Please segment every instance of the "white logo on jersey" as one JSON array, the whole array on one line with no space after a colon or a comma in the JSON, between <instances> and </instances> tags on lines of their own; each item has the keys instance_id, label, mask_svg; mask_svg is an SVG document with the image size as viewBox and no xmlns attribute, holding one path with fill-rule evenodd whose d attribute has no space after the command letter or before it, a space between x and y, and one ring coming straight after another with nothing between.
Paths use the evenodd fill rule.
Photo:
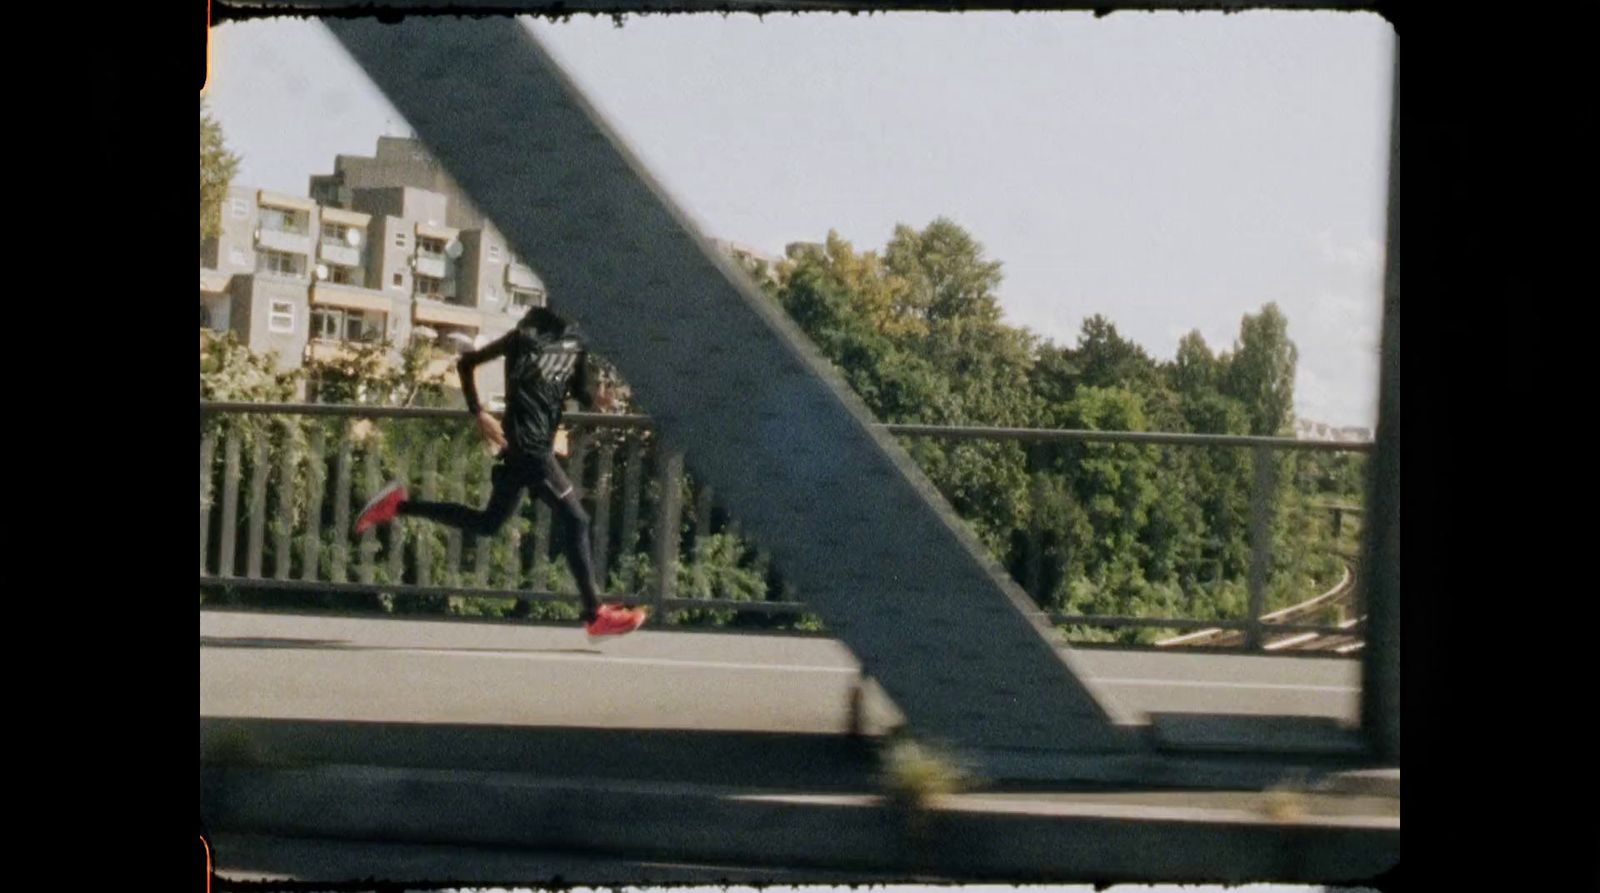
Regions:
<instances>
[{"instance_id":1,"label":"white logo on jersey","mask_svg":"<svg viewBox=\"0 0 1600 893\"><path fill-rule=\"evenodd\" d=\"M574 353L564 351L559 353L544 353L539 359L538 368L545 379L554 383L564 382L573 372L578 356Z\"/></svg>"}]
</instances>

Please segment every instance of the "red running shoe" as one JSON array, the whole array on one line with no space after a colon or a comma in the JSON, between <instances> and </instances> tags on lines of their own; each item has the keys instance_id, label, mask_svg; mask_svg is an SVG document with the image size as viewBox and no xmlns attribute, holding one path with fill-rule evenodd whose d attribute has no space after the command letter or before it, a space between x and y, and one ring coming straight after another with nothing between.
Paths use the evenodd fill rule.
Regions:
<instances>
[{"instance_id":1,"label":"red running shoe","mask_svg":"<svg viewBox=\"0 0 1600 893\"><path fill-rule=\"evenodd\" d=\"M396 517L399 505L407 500L408 496L405 486L395 481L382 490L358 513L354 528L355 534L360 535L374 525L388 523Z\"/></svg>"},{"instance_id":2,"label":"red running shoe","mask_svg":"<svg viewBox=\"0 0 1600 893\"><path fill-rule=\"evenodd\" d=\"M626 607L615 605L601 605L598 609L596 618L585 624L585 629L591 640L603 637L624 635L638 629L647 620L647 612L643 609Z\"/></svg>"}]
</instances>

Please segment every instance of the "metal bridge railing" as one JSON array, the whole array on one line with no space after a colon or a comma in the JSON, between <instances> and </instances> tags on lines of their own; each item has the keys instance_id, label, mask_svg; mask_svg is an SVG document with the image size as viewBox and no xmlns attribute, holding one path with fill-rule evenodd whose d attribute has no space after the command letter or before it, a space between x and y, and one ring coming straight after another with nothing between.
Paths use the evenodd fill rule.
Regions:
<instances>
[{"instance_id":1,"label":"metal bridge railing","mask_svg":"<svg viewBox=\"0 0 1600 893\"><path fill-rule=\"evenodd\" d=\"M381 594L418 599L478 598L576 604L576 593L541 585L552 567L562 567L548 507L535 501L531 525L515 525L485 543L446 528L400 524L354 536L350 531L358 507L387 480L401 478L420 496L483 504L492 460L459 409L203 401L200 455L200 581L202 586L325 593ZM681 455L659 449L647 416L570 413L564 418L571 435L568 474L586 495L598 581L608 594L650 603L657 624L676 612L700 610L785 616L805 615L806 606L781 585L768 587L767 600L678 597L679 564L698 578L712 534L739 530L708 487L687 477ZM882 429L907 440L1009 444L1025 449L1031 478L1032 529L1018 532L1025 543L1018 582L1038 602L1048 601L1040 563L1044 548L1040 519L1050 474L1047 453L1063 444L1119 444L1248 449L1253 457L1248 604L1244 616L1230 619L1047 613L1056 624L1112 628L1242 631L1245 650L1262 650L1270 633L1358 636L1361 626L1274 622L1266 604L1278 452L1368 453L1373 444L1240 436L890 424ZM1330 515L1336 540L1345 532L1344 518L1362 509L1352 505L1318 505ZM320 420L319 424L273 425L273 420Z\"/></svg>"}]
</instances>

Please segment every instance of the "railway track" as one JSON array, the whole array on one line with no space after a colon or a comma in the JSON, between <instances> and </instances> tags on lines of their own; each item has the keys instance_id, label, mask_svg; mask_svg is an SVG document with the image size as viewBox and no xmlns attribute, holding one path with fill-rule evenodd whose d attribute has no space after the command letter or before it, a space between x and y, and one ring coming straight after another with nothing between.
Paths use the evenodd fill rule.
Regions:
<instances>
[{"instance_id":1,"label":"railway track","mask_svg":"<svg viewBox=\"0 0 1600 893\"><path fill-rule=\"evenodd\" d=\"M1337 623L1336 627L1349 632L1331 633L1304 632L1276 633L1265 629L1263 649L1269 652L1299 651L1350 654L1359 652L1364 643L1362 632L1365 617L1356 617ZM1311 599L1262 616L1262 623L1268 627L1274 624L1315 624L1317 617L1331 611L1352 607L1357 583L1355 562L1350 556L1342 556L1345 571L1340 582L1331 589ZM1237 648L1246 645L1246 632L1212 627L1155 642L1156 647L1184 647Z\"/></svg>"}]
</instances>

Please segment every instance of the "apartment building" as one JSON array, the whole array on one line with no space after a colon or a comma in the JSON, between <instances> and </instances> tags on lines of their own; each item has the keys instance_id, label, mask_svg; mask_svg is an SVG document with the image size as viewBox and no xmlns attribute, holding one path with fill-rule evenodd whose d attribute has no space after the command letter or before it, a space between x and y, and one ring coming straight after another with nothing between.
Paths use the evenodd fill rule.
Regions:
<instances>
[{"instance_id":1,"label":"apartment building","mask_svg":"<svg viewBox=\"0 0 1600 893\"><path fill-rule=\"evenodd\" d=\"M233 332L256 353L275 353L279 370L295 369L309 360L331 357L354 343L388 343L391 360L398 359L400 347L421 339L435 350L432 372L444 372L461 350L479 346L510 330L528 307L546 303L545 287L534 272L511 253L502 238L487 225L468 230L451 224L449 196L430 190L401 185L350 188L341 198L346 205L326 205L308 198L243 187L231 188L222 208L221 235L202 244L200 271L201 327ZM485 394L492 397L501 389L498 374L480 377Z\"/></svg>"},{"instance_id":2,"label":"apartment building","mask_svg":"<svg viewBox=\"0 0 1600 893\"><path fill-rule=\"evenodd\" d=\"M280 370L295 369L310 360L333 356L353 343L388 343L391 361L398 360L400 347L421 339L436 351L430 372L444 373L461 350L485 344L512 328L527 309L547 303L546 288L534 270L516 256L502 233L474 205L418 140L380 136L374 156L338 155L332 173L310 176L308 198L237 185L230 189L221 211L221 235L202 244L200 270L201 328L234 332L256 353L275 353ZM780 258L738 243L714 239L721 251L776 266ZM503 395L497 362L479 376L480 390L489 401Z\"/></svg>"},{"instance_id":3,"label":"apartment building","mask_svg":"<svg viewBox=\"0 0 1600 893\"><path fill-rule=\"evenodd\" d=\"M1310 440L1348 442L1367 442L1372 440L1373 433L1370 428L1358 426L1335 426L1312 420L1297 417L1294 422L1294 438L1301 440Z\"/></svg>"}]
</instances>

